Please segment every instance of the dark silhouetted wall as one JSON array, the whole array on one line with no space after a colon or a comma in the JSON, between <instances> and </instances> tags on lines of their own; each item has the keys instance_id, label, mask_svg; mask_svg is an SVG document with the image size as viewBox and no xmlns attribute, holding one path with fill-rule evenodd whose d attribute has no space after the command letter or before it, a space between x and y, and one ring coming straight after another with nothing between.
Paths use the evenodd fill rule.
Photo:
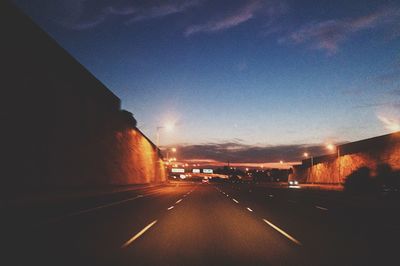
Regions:
<instances>
[{"instance_id":1,"label":"dark silhouetted wall","mask_svg":"<svg viewBox=\"0 0 400 266\"><path fill-rule=\"evenodd\" d=\"M2 34L1 39L1 122L2 158L1 176L3 184L14 185L61 186L123 184L158 182L166 180L158 149L136 128L136 121L130 113L120 109L120 99L109 90L52 39L29 19L6 1L0 1L1 25Z\"/></svg>"}]
</instances>

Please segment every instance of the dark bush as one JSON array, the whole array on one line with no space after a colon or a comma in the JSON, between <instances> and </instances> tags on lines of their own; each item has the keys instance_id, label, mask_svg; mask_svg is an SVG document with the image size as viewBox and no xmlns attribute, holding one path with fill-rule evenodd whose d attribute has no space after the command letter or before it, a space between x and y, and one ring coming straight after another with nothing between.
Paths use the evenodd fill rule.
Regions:
<instances>
[{"instance_id":1,"label":"dark bush","mask_svg":"<svg viewBox=\"0 0 400 266\"><path fill-rule=\"evenodd\" d=\"M391 166L388 164L381 164L377 166L377 174L376 178L377 180L377 184L380 189L388 189L392 190L398 188L398 173L393 171Z\"/></svg>"},{"instance_id":2,"label":"dark bush","mask_svg":"<svg viewBox=\"0 0 400 266\"><path fill-rule=\"evenodd\" d=\"M374 183L372 179L371 178L371 170L367 167L361 167L353 172L346 178L344 186L344 189L346 193L355 194L363 194L370 193L374 191Z\"/></svg>"}]
</instances>

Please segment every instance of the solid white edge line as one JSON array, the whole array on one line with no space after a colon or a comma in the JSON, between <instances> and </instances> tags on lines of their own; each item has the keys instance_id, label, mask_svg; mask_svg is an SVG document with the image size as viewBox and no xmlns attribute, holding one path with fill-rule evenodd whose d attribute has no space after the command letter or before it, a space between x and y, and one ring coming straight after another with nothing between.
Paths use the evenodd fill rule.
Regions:
<instances>
[{"instance_id":1,"label":"solid white edge line","mask_svg":"<svg viewBox=\"0 0 400 266\"><path fill-rule=\"evenodd\" d=\"M328 211L328 209L327 208L316 205L315 207L318 209L326 211Z\"/></svg>"},{"instance_id":2,"label":"solid white edge line","mask_svg":"<svg viewBox=\"0 0 400 266\"><path fill-rule=\"evenodd\" d=\"M130 201L132 201L139 198L144 197L143 195L137 195L137 196L123 200L107 204L103 205L88 209L80 211L73 213L65 215L67 216L62 217L60 218L70 217L86 213L94 211L105 208L109 207L123 203Z\"/></svg>"},{"instance_id":3,"label":"solid white edge line","mask_svg":"<svg viewBox=\"0 0 400 266\"><path fill-rule=\"evenodd\" d=\"M235 203L239 203L236 199L232 199Z\"/></svg>"},{"instance_id":4,"label":"solid white edge line","mask_svg":"<svg viewBox=\"0 0 400 266\"><path fill-rule=\"evenodd\" d=\"M301 246L302 245L301 242L300 242L296 239L284 231L267 220L265 219L263 219L263 221L280 233L290 240L296 244Z\"/></svg>"},{"instance_id":5,"label":"solid white edge line","mask_svg":"<svg viewBox=\"0 0 400 266\"><path fill-rule=\"evenodd\" d=\"M121 248L125 248L131 244L131 243L137 239L142 235L149 229L158 221L156 220L154 221L141 230L141 231L131 238L121 246Z\"/></svg>"}]
</instances>

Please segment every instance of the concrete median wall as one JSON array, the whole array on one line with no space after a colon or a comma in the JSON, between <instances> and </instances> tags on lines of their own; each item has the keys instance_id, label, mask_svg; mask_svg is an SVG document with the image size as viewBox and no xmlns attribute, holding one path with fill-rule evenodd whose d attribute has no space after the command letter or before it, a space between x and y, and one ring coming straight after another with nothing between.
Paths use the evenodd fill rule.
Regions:
<instances>
[{"instance_id":1,"label":"concrete median wall","mask_svg":"<svg viewBox=\"0 0 400 266\"><path fill-rule=\"evenodd\" d=\"M2 188L13 186L41 187L50 186L82 186L117 185L162 182L166 180L164 168L158 148L136 127L136 122L131 113L120 109L120 99L115 95L78 62L27 17L6 1L0 1L0 15L7 23L2 24L1 58L0 63L2 71L1 90L1 149L2 165L0 169Z\"/></svg>"}]
</instances>

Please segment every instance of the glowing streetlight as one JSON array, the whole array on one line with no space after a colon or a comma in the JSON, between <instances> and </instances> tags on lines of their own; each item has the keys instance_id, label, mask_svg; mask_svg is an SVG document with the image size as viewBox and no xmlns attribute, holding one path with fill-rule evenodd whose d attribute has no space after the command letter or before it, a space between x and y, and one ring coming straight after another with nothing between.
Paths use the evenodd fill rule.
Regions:
<instances>
[{"instance_id":1,"label":"glowing streetlight","mask_svg":"<svg viewBox=\"0 0 400 266\"><path fill-rule=\"evenodd\" d=\"M163 126L158 126L156 129L157 132L156 141L157 148L159 145L160 133L161 129L165 129L168 132L174 131L173 130L175 126L174 123L168 122Z\"/></svg>"},{"instance_id":2,"label":"glowing streetlight","mask_svg":"<svg viewBox=\"0 0 400 266\"><path fill-rule=\"evenodd\" d=\"M164 127L166 130L167 131L169 132L173 130L174 128L174 124L170 122L169 122L165 124Z\"/></svg>"},{"instance_id":3,"label":"glowing streetlight","mask_svg":"<svg viewBox=\"0 0 400 266\"><path fill-rule=\"evenodd\" d=\"M311 167L309 173L309 177L308 178L309 180L312 174L313 160L313 156L311 156L310 160L311 158ZM306 158L309 158L309 153L305 152L304 152L303 156Z\"/></svg>"},{"instance_id":4,"label":"glowing streetlight","mask_svg":"<svg viewBox=\"0 0 400 266\"><path fill-rule=\"evenodd\" d=\"M326 147L328 150L333 151L335 148L336 147L332 144L327 144Z\"/></svg>"},{"instance_id":5,"label":"glowing streetlight","mask_svg":"<svg viewBox=\"0 0 400 266\"><path fill-rule=\"evenodd\" d=\"M339 159L340 155L340 151L339 146L336 146L332 144L327 144L326 147L329 151L335 151L335 149L336 149L338 157Z\"/></svg>"}]
</instances>

